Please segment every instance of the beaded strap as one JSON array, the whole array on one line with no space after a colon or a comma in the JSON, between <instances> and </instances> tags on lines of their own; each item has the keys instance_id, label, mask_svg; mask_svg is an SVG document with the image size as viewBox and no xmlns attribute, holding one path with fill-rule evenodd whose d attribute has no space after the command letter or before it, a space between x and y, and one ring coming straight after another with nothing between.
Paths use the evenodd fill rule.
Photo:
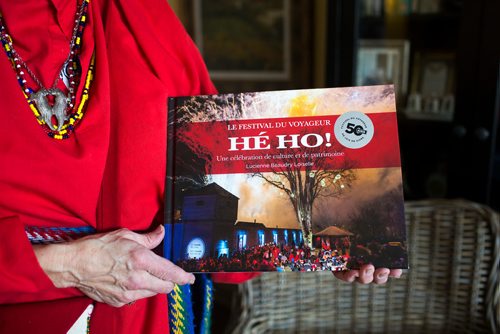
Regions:
<instances>
[{"instance_id":1,"label":"beaded strap","mask_svg":"<svg viewBox=\"0 0 500 334\"><path fill-rule=\"evenodd\" d=\"M196 282L193 286L187 285L181 286L175 285L174 289L168 296L170 332L174 334L211 334L211 320L213 305L213 284L208 274L197 274Z\"/></svg>"},{"instance_id":2,"label":"beaded strap","mask_svg":"<svg viewBox=\"0 0 500 334\"><path fill-rule=\"evenodd\" d=\"M175 284L173 291L168 295L168 312L170 332L174 334L194 334L194 318L192 300L191 290L189 285L180 286Z\"/></svg>"},{"instance_id":3,"label":"beaded strap","mask_svg":"<svg viewBox=\"0 0 500 334\"><path fill-rule=\"evenodd\" d=\"M213 283L207 274L202 274L197 276L201 282L202 288L203 308L201 316L201 321L199 334L211 334L211 324L213 304Z\"/></svg>"}]
</instances>

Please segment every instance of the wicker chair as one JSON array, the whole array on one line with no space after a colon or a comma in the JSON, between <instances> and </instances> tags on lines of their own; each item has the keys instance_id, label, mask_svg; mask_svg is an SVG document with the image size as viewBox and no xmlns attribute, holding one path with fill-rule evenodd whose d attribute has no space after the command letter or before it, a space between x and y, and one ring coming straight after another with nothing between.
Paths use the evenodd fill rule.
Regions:
<instances>
[{"instance_id":1,"label":"wicker chair","mask_svg":"<svg viewBox=\"0 0 500 334\"><path fill-rule=\"evenodd\" d=\"M500 237L499 214L484 206L463 200L435 200L406 203L406 212L410 262L411 270L405 271L401 279L393 279L385 285L371 285L350 284L337 280L329 272L305 273L267 273L239 286L235 306L241 310L231 326L233 333L442 333L500 333L499 279Z\"/></svg>"}]
</instances>

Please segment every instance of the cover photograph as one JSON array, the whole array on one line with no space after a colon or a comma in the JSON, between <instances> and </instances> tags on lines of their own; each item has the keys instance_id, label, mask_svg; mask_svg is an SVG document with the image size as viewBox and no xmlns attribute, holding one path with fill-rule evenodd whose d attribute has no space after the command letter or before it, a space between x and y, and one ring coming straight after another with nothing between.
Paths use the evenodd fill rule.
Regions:
<instances>
[{"instance_id":1,"label":"cover photograph","mask_svg":"<svg viewBox=\"0 0 500 334\"><path fill-rule=\"evenodd\" d=\"M375 86L256 92L169 98L168 105L167 172L166 179L164 256L187 271L194 272L300 271L335 271L358 268L363 264L372 263L375 267L408 268L403 193L394 88L391 84Z\"/></svg>"}]
</instances>

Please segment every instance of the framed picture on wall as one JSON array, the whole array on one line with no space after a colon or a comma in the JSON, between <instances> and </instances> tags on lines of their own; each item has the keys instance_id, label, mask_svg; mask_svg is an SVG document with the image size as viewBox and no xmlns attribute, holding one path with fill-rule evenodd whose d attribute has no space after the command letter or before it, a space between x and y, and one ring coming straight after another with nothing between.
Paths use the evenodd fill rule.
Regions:
<instances>
[{"instance_id":1,"label":"framed picture on wall","mask_svg":"<svg viewBox=\"0 0 500 334\"><path fill-rule=\"evenodd\" d=\"M276 90L309 88L318 76L314 68L318 62L317 55L321 51L317 44L318 31L323 32L327 24L316 15L318 3L307 0L268 0L264 1L246 0L223 0L213 1L191 0L168 0L198 47L206 63L212 79L220 92ZM325 4L321 13L327 13ZM323 21L323 26L318 26Z\"/></svg>"},{"instance_id":2,"label":"framed picture on wall","mask_svg":"<svg viewBox=\"0 0 500 334\"><path fill-rule=\"evenodd\" d=\"M407 94L408 88L409 41L405 40L360 40L358 47L355 85L367 85L394 84L399 99Z\"/></svg>"},{"instance_id":3,"label":"framed picture on wall","mask_svg":"<svg viewBox=\"0 0 500 334\"><path fill-rule=\"evenodd\" d=\"M257 1L251 0L226 0L210 1L194 0L193 4L194 16L194 39L202 53L212 78L216 80L286 80L290 79L291 65L291 2L286 0Z\"/></svg>"},{"instance_id":4,"label":"framed picture on wall","mask_svg":"<svg viewBox=\"0 0 500 334\"><path fill-rule=\"evenodd\" d=\"M454 80L455 72L454 70L455 58L453 53L443 53L430 52L426 53L420 53L416 55L414 64L415 64L413 71L414 79L412 85L412 90L424 96L434 96L439 97L448 95L454 93Z\"/></svg>"},{"instance_id":5,"label":"framed picture on wall","mask_svg":"<svg viewBox=\"0 0 500 334\"><path fill-rule=\"evenodd\" d=\"M440 12L441 2L440 0L417 0L419 1L414 1L415 12L422 14L434 14Z\"/></svg>"},{"instance_id":6,"label":"framed picture on wall","mask_svg":"<svg viewBox=\"0 0 500 334\"><path fill-rule=\"evenodd\" d=\"M453 121L455 106L455 84L455 58L453 53L420 52L416 54L414 59L412 71L412 82L411 93L408 98L406 112L408 117L416 119L422 119L442 121Z\"/></svg>"}]
</instances>

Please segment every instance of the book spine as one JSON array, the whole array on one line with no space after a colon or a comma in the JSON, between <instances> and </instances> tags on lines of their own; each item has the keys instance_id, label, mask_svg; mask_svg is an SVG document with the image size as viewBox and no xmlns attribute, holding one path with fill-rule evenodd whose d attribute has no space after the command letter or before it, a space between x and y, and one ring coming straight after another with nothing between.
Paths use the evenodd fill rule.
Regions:
<instances>
[{"instance_id":1,"label":"book spine","mask_svg":"<svg viewBox=\"0 0 500 334\"><path fill-rule=\"evenodd\" d=\"M165 230L164 247L164 258L172 260L172 255L174 232L174 167L175 133L175 108L176 102L175 98L168 98L167 105L167 127L166 144L167 148L166 165L165 190L164 201L165 206L164 209L164 226Z\"/></svg>"}]
</instances>

